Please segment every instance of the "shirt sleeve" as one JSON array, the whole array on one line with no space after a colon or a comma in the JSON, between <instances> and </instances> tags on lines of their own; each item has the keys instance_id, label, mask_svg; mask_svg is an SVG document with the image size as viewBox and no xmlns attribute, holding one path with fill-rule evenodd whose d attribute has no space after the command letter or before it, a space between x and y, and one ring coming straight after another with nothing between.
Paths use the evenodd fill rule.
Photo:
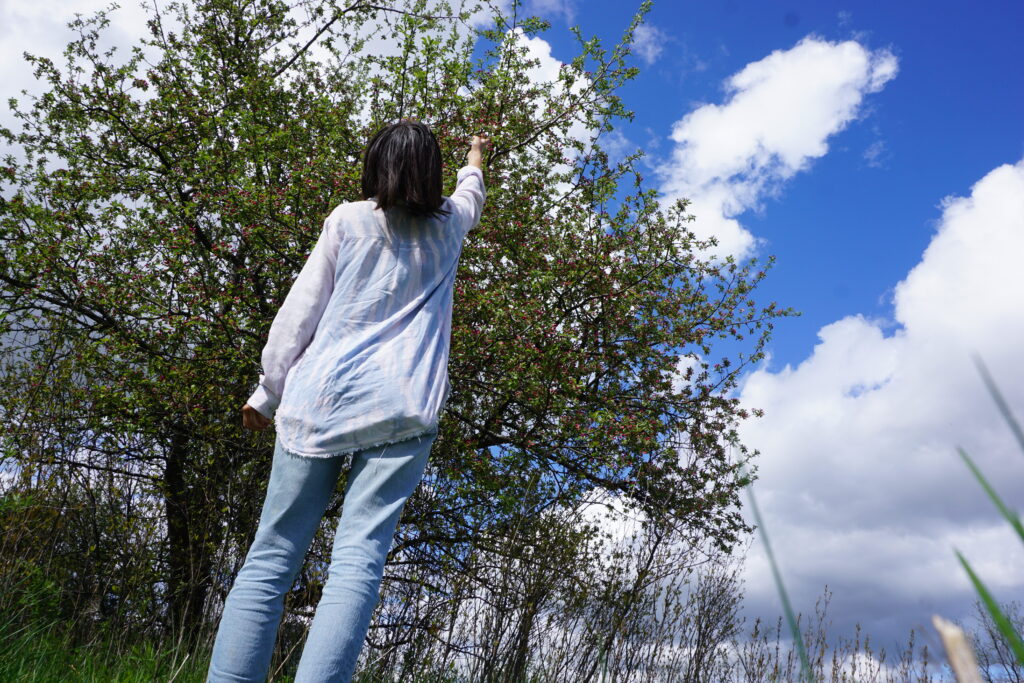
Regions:
<instances>
[{"instance_id":1,"label":"shirt sleeve","mask_svg":"<svg viewBox=\"0 0 1024 683\"><path fill-rule=\"evenodd\" d=\"M339 245L338 235L331 217L327 218L318 241L298 275L271 325L261 359L261 372L258 386L247 402L265 417L273 418L282 396L287 373L311 342L334 288L334 277Z\"/></svg>"},{"instance_id":2,"label":"shirt sleeve","mask_svg":"<svg viewBox=\"0 0 1024 683\"><path fill-rule=\"evenodd\" d=\"M467 165L458 170L456 188L450 198L454 206L454 213L463 235L467 233L479 224L486 196L486 192L482 170L474 165Z\"/></svg>"}]
</instances>

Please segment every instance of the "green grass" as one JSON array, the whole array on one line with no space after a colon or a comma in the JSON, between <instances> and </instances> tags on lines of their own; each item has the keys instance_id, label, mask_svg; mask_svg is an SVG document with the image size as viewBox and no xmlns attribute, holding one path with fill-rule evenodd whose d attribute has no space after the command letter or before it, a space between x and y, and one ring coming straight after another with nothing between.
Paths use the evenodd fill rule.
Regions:
<instances>
[{"instance_id":1,"label":"green grass","mask_svg":"<svg viewBox=\"0 0 1024 683\"><path fill-rule=\"evenodd\" d=\"M189 654L183 647L155 645L151 640L131 643L115 639L76 645L72 643L67 624L55 622L45 625L15 626L12 619L0 623L0 681L5 683L150 683L157 681L180 683L204 683L211 652L208 644ZM359 672L352 683L382 683L383 679L368 672ZM414 683L450 683L454 678L432 676L417 679ZM292 683L293 674L277 674L270 679L274 683Z\"/></svg>"},{"instance_id":2,"label":"green grass","mask_svg":"<svg viewBox=\"0 0 1024 683\"><path fill-rule=\"evenodd\" d=\"M0 625L0 680L10 683L31 682L35 683L66 682L126 683L159 681L192 682L203 683L209 658L194 654L190 656L175 648L158 648L150 642L129 643L119 642L104 642L80 645L73 644L64 624L57 623L17 627L10 621Z\"/></svg>"},{"instance_id":3,"label":"green grass","mask_svg":"<svg viewBox=\"0 0 1024 683\"><path fill-rule=\"evenodd\" d=\"M761 534L767 556L771 566L776 587L781 599L785 619L799 656L801 679L807 683L813 683L814 678L804 642L798 623L791 606L779 568L770 544L766 529L755 501L752 483L746 488L757 528ZM745 470L742 475L750 480Z\"/></svg>"},{"instance_id":4,"label":"green grass","mask_svg":"<svg viewBox=\"0 0 1024 683\"><path fill-rule=\"evenodd\" d=\"M1000 608L995 598L968 562L959 551L955 550L956 555L968 575L970 580L997 629L1005 640L1018 664L1024 666L1024 641L1014 628L1011 621ZM973 461L963 449L958 447L958 451L964 461L995 506L1024 543L1024 527L1018 514L1006 505ZM1021 447L1024 449L1024 434L1006 402L980 357L975 356L975 363L989 392Z\"/></svg>"}]
</instances>

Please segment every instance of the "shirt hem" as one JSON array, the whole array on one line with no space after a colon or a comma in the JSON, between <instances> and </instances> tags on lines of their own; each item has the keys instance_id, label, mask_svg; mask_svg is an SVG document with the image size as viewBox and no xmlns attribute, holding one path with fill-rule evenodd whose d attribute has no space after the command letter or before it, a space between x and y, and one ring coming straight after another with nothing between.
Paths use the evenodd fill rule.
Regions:
<instances>
[{"instance_id":1,"label":"shirt hem","mask_svg":"<svg viewBox=\"0 0 1024 683\"><path fill-rule=\"evenodd\" d=\"M287 447L281 440L281 447L284 452L297 457L310 458L325 458L350 456L359 451L368 450L388 445L396 444L413 438L417 438L435 432L437 428L436 427L429 427L421 431L405 436L382 440L373 443L368 445L357 445L338 450L325 453L308 453Z\"/></svg>"}]
</instances>

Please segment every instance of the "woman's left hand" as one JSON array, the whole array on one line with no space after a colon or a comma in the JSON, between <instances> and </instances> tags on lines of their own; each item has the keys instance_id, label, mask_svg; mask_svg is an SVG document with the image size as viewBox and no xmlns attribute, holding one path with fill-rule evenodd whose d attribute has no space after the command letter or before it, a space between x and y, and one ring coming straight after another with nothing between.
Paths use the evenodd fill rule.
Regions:
<instances>
[{"instance_id":1,"label":"woman's left hand","mask_svg":"<svg viewBox=\"0 0 1024 683\"><path fill-rule=\"evenodd\" d=\"M246 403L242 409L243 417L243 426L248 429L256 431L261 431L267 427L272 421L260 413L254 408Z\"/></svg>"}]
</instances>

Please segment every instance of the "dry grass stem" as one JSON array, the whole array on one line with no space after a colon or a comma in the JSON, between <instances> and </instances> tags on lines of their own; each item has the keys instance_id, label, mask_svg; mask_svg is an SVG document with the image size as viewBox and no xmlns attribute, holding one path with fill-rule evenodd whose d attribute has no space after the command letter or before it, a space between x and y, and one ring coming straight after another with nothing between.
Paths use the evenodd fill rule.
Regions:
<instances>
[{"instance_id":1,"label":"dry grass stem","mask_svg":"<svg viewBox=\"0 0 1024 683\"><path fill-rule=\"evenodd\" d=\"M982 683L982 679L973 650L964 633L959 627L935 614L932 621L942 640L948 660L959 683Z\"/></svg>"}]
</instances>

